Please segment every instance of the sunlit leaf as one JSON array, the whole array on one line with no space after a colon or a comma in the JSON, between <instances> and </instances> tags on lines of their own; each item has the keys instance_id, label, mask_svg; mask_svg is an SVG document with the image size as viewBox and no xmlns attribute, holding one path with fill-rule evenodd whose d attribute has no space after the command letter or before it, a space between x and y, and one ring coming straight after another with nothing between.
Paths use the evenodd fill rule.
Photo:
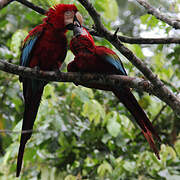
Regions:
<instances>
[{"instance_id":1,"label":"sunlit leaf","mask_svg":"<svg viewBox=\"0 0 180 180\"><path fill-rule=\"evenodd\" d=\"M96 100L92 100L87 102L83 105L83 109L82 114L84 117L88 117L91 122L94 121L95 125L99 124L100 123L100 119L105 117L105 113L104 109L101 104L99 104Z\"/></svg>"},{"instance_id":2,"label":"sunlit leaf","mask_svg":"<svg viewBox=\"0 0 180 180\"><path fill-rule=\"evenodd\" d=\"M104 177L107 173L108 174L112 173L112 168L110 164L108 162L104 161L103 164L102 164L98 167L97 172L100 177Z\"/></svg>"},{"instance_id":3,"label":"sunlit leaf","mask_svg":"<svg viewBox=\"0 0 180 180\"><path fill-rule=\"evenodd\" d=\"M178 140L177 142L176 140L175 147L176 151L179 157L180 155L180 140Z\"/></svg>"},{"instance_id":4,"label":"sunlit leaf","mask_svg":"<svg viewBox=\"0 0 180 180\"><path fill-rule=\"evenodd\" d=\"M105 10L105 14L104 12L105 17L111 20L111 21L115 21L118 15L118 9L117 2L114 0L106 0L106 4L103 5L105 6L103 6Z\"/></svg>"},{"instance_id":5,"label":"sunlit leaf","mask_svg":"<svg viewBox=\"0 0 180 180\"><path fill-rule=\"evenodd\" d=\"M72 175L69 175L65 177L65 180L76 180L76 177Z\"/></svg>"},{"instance_id":6,"label":"sunlit leaf","mask_svg":"<svg viewBox=\"0 0 180 180\"><path fill-rule=\"evenodd\" d=\"M121 127L119 123L117 121L117 113L115 112L111 112L113 113L109 113L106 118L107 118L107 129L110 135L114 137L117 137L120 131L120 127Z\"/></svg>"},{"instance_id":7,"label":"sunlit leaf","mask_svg":"<svg viewBox=\"0 0 180 180\"><path fill-rule=\"evenodd\" d=\"M162 144L161 147L161 149L160 154L162 158L162 163L163 161L164 165L166 165L166 161L170 158L171 159L176 159L176 154L172 147L171 147L167 145Z\"/></svg>"},{"instance_id":8,"label":"sunlit leaf","mask_svg":"<svg viewBox=\"0 0 180 180\"><path fill-rule=\"evenodd\" d=\"M20 53L20 49L22 45L22 43L24 39L27 35L28 34L27 31L22 30L18 30L12 37L11 44L10 49L11 47L11 51L15 52L17 55L17 57Z\"/></svg>"}]
</instances>

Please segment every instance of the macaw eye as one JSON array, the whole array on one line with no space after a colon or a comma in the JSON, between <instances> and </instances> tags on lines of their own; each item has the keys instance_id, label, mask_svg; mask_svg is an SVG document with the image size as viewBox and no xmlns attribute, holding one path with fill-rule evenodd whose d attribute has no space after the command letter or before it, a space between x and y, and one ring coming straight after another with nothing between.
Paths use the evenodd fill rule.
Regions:
<instances>
[{"instance_id":1,"label":"macaw eye","mask_svg":"<svg viewBox=\"0 0 180 180\"><path fill-rule=\"evenodd\" d=\"M64 14L64 21L65 25L72 24L73 22L74 17L75 13L72 11L66 11Z\"/></svg>"},{"instance_id":2,"label":"macaw eye","mask_svg":"<svg viewBox=\"0 0 180 180\"><path fill-rule=\"evenodd\" d=\"M71 11L66 11L65 14L66 15L68 16L73 14L73 12Z\"/></svg>"}]
</instances>

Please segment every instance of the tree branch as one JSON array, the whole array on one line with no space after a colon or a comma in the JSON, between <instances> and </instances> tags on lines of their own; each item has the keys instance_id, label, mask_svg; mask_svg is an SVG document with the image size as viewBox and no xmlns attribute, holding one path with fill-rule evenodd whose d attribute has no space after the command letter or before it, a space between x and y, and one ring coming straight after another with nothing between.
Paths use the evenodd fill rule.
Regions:
<instances>
[{"instance_id":1,"label":"tree branch","mask_svg":"<svg viewBox=\"0 0 180 180\"><path fill-rule=\"evenodd\" d=\"M174 43L176 44L180 44L180 38L172 38L174 37L170 38L149 38L135 37L131 37L119 35L117 36L120 41L125 43L134 44L170 44ZM90 29L86 27L91 35L99 37L104 37L96 31L92 29Z\"/></svg>"},{"instance_id":2,"label":"tree branch","mask_svg":"<svg viewBox=\"0 0 180 180\"><path fill-rule=\"evenodd\" d=\"M32 9L37 12L43 15L46 13L46 12L47 11L42 8L37 6L30 2L26 0L0 0L0 9L4 8L6 6L12 2L16 1L26 6L31 9Z\"/></svg>"},{"instance_id":3,"label":"tree branch","mask_svg":"<svg viewBox=\"0 0 180 180\"><path fill-rule=\"evenodd\" d=\"M141 71L154 86L156 89L156 96L158 97L165 102L174 110L177 112L180 110L180 101L172 92L168 90L160 79L147 67L145 63L142 62L139 58L134 55L132 51L131 51L123 45L117 37L115 39L114 34L113 34L107 30L103 24L102 23L100 18L100 14L98 13L90 2L89 0L78 0L86 9L92 18L96 26L97 32L107 39L110 43L114 45L117 49L122 54L134 65ZM168 102L167 100L168 97Z\"/></svg>"},{"instance_id":4,"label":"tree branch","mask_svg":"<svg viewBox=\"0 0 180 180\"><path fill-rule=\"evenodd\" d=\"M180 38L144 38L140 37L134 38L136 37L130 37L118 35L119 40L122 42L132 44L170 44L174 43L176 44L180 44ZM34 3L29 2L26 0L0 0L0 9L4 8L6 6L10 3L14 1L16 1L39 13L43 15L46 13L46 12L47 11L42 8L33 4ZM92 29L90 29L86 27L90 33L90 34L94 36L103 37L103 36L96 31Z\"/></svg>"},{"instance_id":5,"label":"tree branch","mask_svg":"<svg viewBox=\"0 0 180 180\"><path fill-rule=\"evenodd\" d=\"M132 44L170 44L174 43L176 44L180 44L180 38L146 38L136 37L138 38L123 36L118 36L118 39L122 42Z\"/></svg>"},{"instance_id":6,"label":"tree branch","mask_svg":"<svg viewBox=\"0 0 180 180\"><path fill-rule=\"evenodd\" d=\"M172 20L173 19L168 18L153 7L147 2L143 0L136 0L137 2L145 8L147 9L148 13L153 15L158 19L166 23L176 29L180 29L180 22Z\"/></svg>"},{"instance_id":7,"label":"tree branch","mask_svg":"<svg viewBox=\"0 0 180 180\"><path fill-rule=\"evenodd\" d=\"M132 77L116 75L93 74L85 73L61 73L61 74L54 72L41 71L34 70L34 69L21 66L18 66L7 62L3 60L0 60L0 70L25 77L39 79L47 81L66 82L73 82L76 84L81 85L92 88L94 87L94 84L100 85L102 87L108 87L110 91L114 88L125 86L135 88L141 91L145 91L149 93L154 95L166 103L175 111L179 114L180 114L180 102L178 98L176 97L172 98L171 96L165 95L167 96L162 96L159 91L159 89L148 81L143 79ZM166 87L161 87L164 88Z\"/></svg>"},{"instance_id":8,"label":"tree branch","mask_svg":"<svg viewBox=\"0 0 180 180\"><path fill-rule=\"evenodd\" d=\"M117 36L111 33L105 28L100 19L100 16L92 5L88 0L78 0L87 10L93 19L95 23L97 30L101 37L104 37L112 43L126 58L130 61L149 79L151 83L137 78L126 77L114 75L108 76L87 74L82 76L78 73L70 73L66 74L62 73L61 76L53 72L41 72L43 71L38 72L29 68L22 67L10 64L1 60L0 63L0 69L7 72L23 76L24 77L30 77L43 79L49 81L73 82L79 84L89 87L94 87L90 84L95 83L102 85L109 85L110 89L113 87L117 87L117 83L119 86L126 85L130 87L136 88L140 90L148 92L155 95L163 101L167 103L174 111L180 113L180 100L164 86L164 85L140 59L135 56L132 52L121 43ZM22 0L18 0L20 3L28 1ZM36 12L37 10L35 7L34 9ZM27 7L32 7L31 5Z\"/></svg>"},{"instance_id":9,"label":"tree branch","mask_svg":"<svg viewBox=\"0 0 180 180\"><path fill-rule=\"evenodd\" d=\"M164 105L163 105L159 112L158 112L152 121L152 125L155 121L157 121L160 116L167 106L166 104Z\"/></svg>"},{"instance_id":10,"label":"tree branch","mask_svg":"<svg viewBox=\"0 0 180 180\"><path fill-rule=\"evenodd\" d=\"M29 8L30 8L39 13L43 15L46 13L46 12L47 11L42 8L37 6L30 2L26 0L15 0L18 2L28 7Z\"/></svg>"},{"instance_id":11,"label":"tree branch","mask_svg":"<svg viewBox=\"0 0 180 180\"><path fill-rule=\"evenodd\" d=\"M74 82L75 84L82 85L90 86L95 83L103 86L107 86L111 88L116 88L119 86L126 86L139 89L139 90L148 92L149 93L153 94L153 85L148 81L143 79L132 77L116 75L93 74L87 73L76 73L72 72L66 73L61 72L60 74L56 72L52 71L38 71L34 69L9 63L6 61L0 59L0 70L4 71L5 72L25 77L43 80L47 81L66 82Z\"/></svg>"}]
</instances>

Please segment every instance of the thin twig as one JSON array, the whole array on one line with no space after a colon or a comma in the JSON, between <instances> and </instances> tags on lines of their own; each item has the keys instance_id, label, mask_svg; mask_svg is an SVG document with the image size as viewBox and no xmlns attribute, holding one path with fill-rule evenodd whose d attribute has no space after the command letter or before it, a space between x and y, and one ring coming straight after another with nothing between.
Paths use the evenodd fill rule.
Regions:
<instances>
[{"instance_id":1,"label":"thin twig","mask_svg":"<svg viewBox=\"0 0 180 180\"><path fill-rule=\"evenodd\" d=\"M166 23L176 29L180 29L180 22L176 21L173 20L175 19L172 19L168 18L164 15L158 10L151 6L147 1L141 0L136 0L137 2L145 8L147 9L148 13L153 15L158 19Z\"/></svg>"},{"instance_id":2,"label":"thin twig","mask_svg":"<svg viewBox=\"0 0 180 180\"><path fill-rule=\"evenodd\" d=\"M157 121L160 116L167 106L166 104L164 105L163 105L159 112L158 112L152 121L152 125L155 121Z\"/></svg>"}]
</instances>

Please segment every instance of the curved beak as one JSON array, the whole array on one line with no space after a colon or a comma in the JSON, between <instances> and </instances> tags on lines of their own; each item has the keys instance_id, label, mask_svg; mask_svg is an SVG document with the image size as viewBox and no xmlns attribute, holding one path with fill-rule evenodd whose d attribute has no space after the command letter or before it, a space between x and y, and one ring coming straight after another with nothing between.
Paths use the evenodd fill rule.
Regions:
<instances>
[{"instance_id":1,"label":"curved beak","mask_svg":"<svg viewBox=\"0 0 180 180\"><path fill-rule=\"evenodd\" d=\"M78 12L77 12L74 17L73 25L74 24L75 26L77 22L78 24L77 25L81 27L82 23L83 23L83 19L81 14Z\"/></svg>"},{"instance_id":2,"label":"curved beak","mask_svg":"<svg viewBox=\"0 0 180 180\"><path fill-rule=\"evenodd\" d=\"M67 18L65 16L65 25L68 30L73 30L73 28L75 25L81 27L82 23L83 23L83 19L80 13L79 12L75 12L77 13L73 15L75 16Z\"/></svg>"}]
</instances>

